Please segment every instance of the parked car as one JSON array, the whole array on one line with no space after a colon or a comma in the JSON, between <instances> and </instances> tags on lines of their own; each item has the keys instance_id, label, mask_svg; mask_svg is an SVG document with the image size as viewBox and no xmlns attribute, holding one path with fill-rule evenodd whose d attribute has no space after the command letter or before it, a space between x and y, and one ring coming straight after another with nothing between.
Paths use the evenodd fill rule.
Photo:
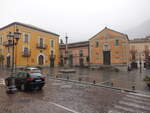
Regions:
<instances>
[{"instance_id":1,"label":"parked car","mask_svg":"<svg viewBox=\"0 0 150 113\"><path fill-rule=\"evenodd\" d=\"M31 72L33 73L25 72L19 72L14 75L15 83L16 86L18 90L19 89L23 91L30 90L36 90L34 89L38 90L41 90L42 88L45 84L45 78L41 73L37 73ZM11 77L9 77L5 79L5 82L8 87L9 85L9 81Z\"/></svg>"}]
</instances>

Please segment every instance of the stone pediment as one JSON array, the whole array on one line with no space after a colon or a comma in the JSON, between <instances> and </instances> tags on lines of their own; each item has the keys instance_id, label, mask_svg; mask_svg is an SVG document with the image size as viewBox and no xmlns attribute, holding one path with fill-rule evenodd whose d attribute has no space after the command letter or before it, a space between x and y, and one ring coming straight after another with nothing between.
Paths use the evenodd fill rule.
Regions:
<instances>
[{"instance_id":1,"label":"stone pediment","mask_svg":"<svg viewBox=\"0 0 150 113\"><path fill-rule=\"evenodd\" d=\"M121 33L110 29L108 28L104 28L104 29L91 38L90 40L102 39L107 40L107 39L111 39L114 38L112 39L117 38L128 38L126 34Z\"/></svg>"}]
</instances>

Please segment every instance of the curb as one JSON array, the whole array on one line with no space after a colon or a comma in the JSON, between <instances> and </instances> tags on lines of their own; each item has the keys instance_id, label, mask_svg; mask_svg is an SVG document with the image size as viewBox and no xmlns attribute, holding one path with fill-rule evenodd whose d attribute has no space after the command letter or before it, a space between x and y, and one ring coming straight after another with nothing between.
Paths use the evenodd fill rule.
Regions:
<instances>
[{"instance_id":1,"label":"curb","mask_svg":"<svg viewBox=\"0 0 150 113\"><path fill-rule=\"evenodd\" d=\"M96 84L98 83L93 84L95 83L85 82L81 81L83 82L75 80L64 79L60 78L48 77L51 79L64 81L76 83L80 84L89 85L101 87L113 89L127 92L138 93L138 91L134 90L132 90L124 88L115 87L109 86L104 85L100 83Z\"/></svg>"}]
</instances>

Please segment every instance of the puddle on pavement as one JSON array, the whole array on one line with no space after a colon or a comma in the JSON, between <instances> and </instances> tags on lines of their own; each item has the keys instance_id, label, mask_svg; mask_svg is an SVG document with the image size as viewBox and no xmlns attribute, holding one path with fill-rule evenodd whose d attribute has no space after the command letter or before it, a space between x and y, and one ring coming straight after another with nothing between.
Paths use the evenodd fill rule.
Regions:
<instances>
[{"instance_id":1,"label":"puddle on pavement","mask_svg":"<svg viewBox=\"0 0 150 113\"><path fill-rule=\"evenodd\" d=\"M72 88L72 85L63 85L59 87L63 89L64 88Z\"/></svg>"},{"instance_id":2,"label":"puddle on pavement","mask_svg":"<svg viewBox=\"0 0 150 113\"><path fill-rule=\"evenodd\" d=\"M60 83L52 83L53 86L58 86L63 84L59 82Z\"/></svg>"},{"instance_id":3,"label":"puddle on pavement","mask_svg":"<svg viewBox=\"0 0 150 113\"><path fill-rule=\"evenodd\" d=\"M15 100L18 102L24 103L28 103L32 101L32 99L30 98L23 98Z\"/></svg>"}]
</instances>

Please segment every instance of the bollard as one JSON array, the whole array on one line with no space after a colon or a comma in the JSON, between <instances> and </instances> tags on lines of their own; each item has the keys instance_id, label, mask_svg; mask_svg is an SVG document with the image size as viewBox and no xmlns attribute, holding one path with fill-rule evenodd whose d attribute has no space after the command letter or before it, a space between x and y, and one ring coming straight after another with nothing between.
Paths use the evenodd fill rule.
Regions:
<instances>
[{"instance_id":1,"label":"bollard","mask_svg":"<svg viewBox=\"0 0 150 113\"><path fill-rule=\"evenodd\" d=\"M67 80L69 80L69 76L67 76Z\"/></svg>"},{"instance_id":2,"label":"bollard","mask_svg":"<svg viewBox=\"0 0 150 113\"><path fill-rule=\"evenodd\" d=\"M111 84L112 88L114 84L113 83L112 81Z\"/></svg>"},{"instance_id":3,"label":"bollard","mask_svg":"<svg viewBox=\"0 0 150 113\"><path fill-rule=\"evenodd\" d=\"M93 80L93 84L96 84L96 82L97 81Z\"/></svg>"},{"instance_id":4,"label":"bollard","mask_svg":"<svg viewBox=\"0 0 150 113\"><path fill-rule=\"evenodd\" d=\"M135 86L132 86L132 90L135 90Z\"/></svg>"},{"instance_id":5,"label":"bollard","mask_svg":"<svg viewBox=\"0 0 150 113\"><path fill-rule=\"evenodd\" d=\"M82 81L82 78L77 79L80 81Z\"/></svg>"}]
</instances>

